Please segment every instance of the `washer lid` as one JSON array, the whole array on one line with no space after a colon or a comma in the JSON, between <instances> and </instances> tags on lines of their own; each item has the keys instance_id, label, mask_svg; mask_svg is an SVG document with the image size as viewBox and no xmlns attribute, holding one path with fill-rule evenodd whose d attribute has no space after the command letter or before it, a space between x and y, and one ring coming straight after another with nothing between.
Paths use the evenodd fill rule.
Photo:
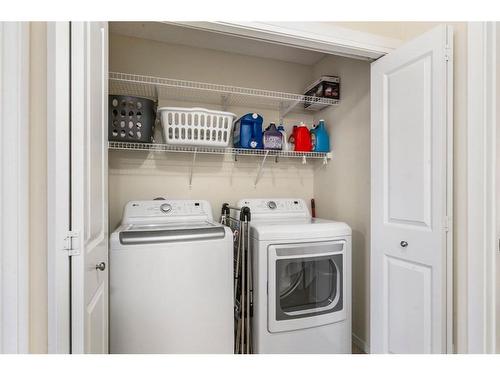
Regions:
<instances>
[{"instance_id":1,"label":"washer lid","mask_svg":"<svg viewBox=\"0 0 500 375\"><path fill-rule=\"evenodd\" d=\"M251 222L251 236L259 240L309 240L321 238L327 238L351 235L351 229L346 223L314 218L308 218L306 219L270 220L268 221L260 220L256 222Z\"/></svg>"}]
</instances>

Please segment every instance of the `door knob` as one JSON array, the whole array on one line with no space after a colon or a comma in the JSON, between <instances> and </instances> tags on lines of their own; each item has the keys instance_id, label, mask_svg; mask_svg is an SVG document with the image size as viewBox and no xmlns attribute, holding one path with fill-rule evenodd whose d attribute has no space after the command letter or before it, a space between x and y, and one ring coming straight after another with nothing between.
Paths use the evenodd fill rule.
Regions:
<instances>
[{"instance_id":1,"label":"door knob","mask_svg":"<svg viewBox=\"0 0 500 375\"><path fill-rule=\"evenodd\" d=\"M102 263L97 264L95 268L96 268L96 270L104 271L106 267L106 266L105 262L100 262Z\"/></svg>"},{"instance_id":2,"label":"door knob","mask_svg":"<svg viewBox=\"0 0 500 375\"><path fill-rule=\"evenodd\" d=\"M408 246L408 242L404 241L401 241L400 244L400 246L404 248Z\"/></svg>"}]
</instances>

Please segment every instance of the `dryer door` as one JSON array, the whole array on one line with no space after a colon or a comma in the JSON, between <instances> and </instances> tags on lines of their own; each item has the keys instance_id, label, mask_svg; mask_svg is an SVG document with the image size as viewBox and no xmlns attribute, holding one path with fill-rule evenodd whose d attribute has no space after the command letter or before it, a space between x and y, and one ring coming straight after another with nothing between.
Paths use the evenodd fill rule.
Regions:
<instances>
[{"instance_id":1,"label":"dryer door","mask_svg":"<svg viewBox=\"0 0 500 375\"><path fill-rule=\"evenodd\" d=\"M279 245L269 245L268 256L268 315L269 332L276 332L294 330L328 324L346 319L346 310L344 304L344 293L346 261L345 251L346 241L332 241L326 242Z\"/></svg>"}]
</instances>

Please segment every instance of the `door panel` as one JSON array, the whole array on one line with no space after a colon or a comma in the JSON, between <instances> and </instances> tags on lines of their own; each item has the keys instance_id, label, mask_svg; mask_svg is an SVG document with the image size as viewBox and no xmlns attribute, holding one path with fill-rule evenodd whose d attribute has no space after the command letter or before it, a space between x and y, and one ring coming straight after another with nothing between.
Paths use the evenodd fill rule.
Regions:
<instances>
[{"instance_id":1,"label":"door panel","mask_svg":"<svg viewBox=\"0 0 500 375\"><path fill-rule=\"evenodd\" d=\"M87 306L86 327L87 332L86 349L85 353L108 353L107 327L107 323L106 325L108 311L106 302L107 296L106 298L105 284L102 283Z\"/></svg>"},{"instance_id":2,"label":"door panel","mask_svg":"<svg viewBox=\"0 0 500 375\"><path fill-rule=\"evenodd\" d=\"M80 234L80 252L72 257L72 353L108 353L108 235L107 212L107 56L107 24L103 22L73 22L71 26L71 79L72 83L71 102L71 148L72 158L71 189L72 229ZM96 266L103 264L102 270Z\"/></svg>"},{"instance_id":3,"label":"door panel","mask_svg":"<svg viewBox=\"0 0 500 375\"><path fill-rule=\"evenodd\" d=\"M387 276L384 285L384 295L387 296L388 306L384 319L387 323L388 328L385 339L389 353L431 353L431 297L432 293L431 284L431 268L426 266L386 256L385 271Z\"/></svg>"},{"instance_id":4,"label":"door panel","mask_svg":"<svg viewBox=\"0 0 500 375\"><path fill-rule=\"evenodd\" d=\"M446 325L451 318L451 306L447 303L450 293L448 260L448 247L452 243L448 225L451 209L448 198L451 194L451 154L448 148L451 131L449 89L452 77L452 64L448 61L452 55L452 33L450 28L441 25L373 63L371 73L371 137L372 180L371 235L371 349L373 353L439 353L448 351L451 332Z\"/></svg>"},{"instance_id":5,"label":"door panel","mask_svg":"<svg viewBox=\"0 0 500 375\"><path fill-rule=\"evenodd\" d=\"M387 108L387 115L384 124L387 150L385 154L384 162L385 172L388 180L386 184L388 190L386 199L388 216L388 222L410 225L430 226L430 208L431 156L429 144L430 139L431 119L430 113L432 96L429 88L432 87L431 60L429 55L423 55L412 62L386 74L384 78L383 94ZM406 105L410 102L411 106Z\"/></svg>"}]
</instances>

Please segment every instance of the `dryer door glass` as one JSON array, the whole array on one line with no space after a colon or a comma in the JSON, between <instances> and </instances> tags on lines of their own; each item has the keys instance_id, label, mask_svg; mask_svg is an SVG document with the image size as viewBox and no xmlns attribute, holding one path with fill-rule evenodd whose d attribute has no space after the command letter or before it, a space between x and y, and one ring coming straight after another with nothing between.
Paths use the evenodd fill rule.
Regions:
<instances>
[{"instance_id":1,"label":"dryer door glass","mask_svg":"<svg viewBox=\"0 0 500 375\"><path fill-rule=\"evenodd\" d=\"M343 254L336 254L327 256L279 259L276 262L276 320L284 320L316 315L342 310L342 268Z\"/></svg>"}]
</instances>

